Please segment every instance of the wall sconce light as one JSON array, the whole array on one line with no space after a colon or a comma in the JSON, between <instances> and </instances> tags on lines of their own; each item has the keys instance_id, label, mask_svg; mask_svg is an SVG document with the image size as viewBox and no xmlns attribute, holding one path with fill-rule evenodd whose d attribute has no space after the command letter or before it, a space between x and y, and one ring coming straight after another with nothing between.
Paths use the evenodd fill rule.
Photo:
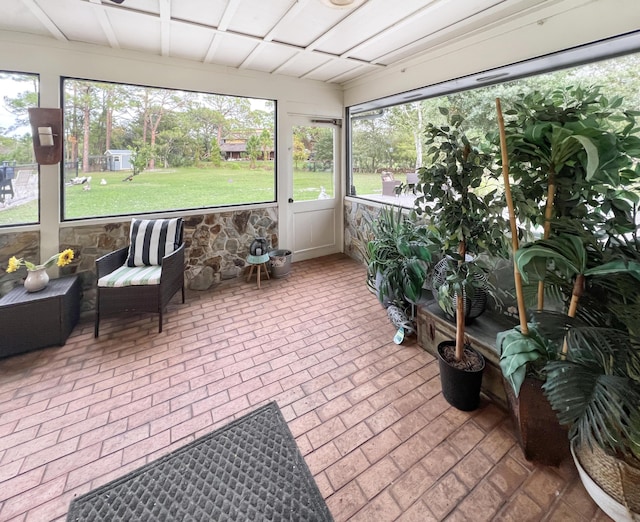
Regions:
<instances>
[{"instance_id":1,"label":"wall sconce light","mask_svg":"<svg viewBox=\"0 0 640 522\"><path fill-rule=\"evenodd\" d=\"M54 146L53 132L51 127L38 127L38 135L41 148L42 147L50 147Z\"/></svg>"},{"instance_id":2,"label":"wall sconce light","mask_svg":"<svg viewBox=\"0 0 640 522\"><path fill-rule=\"evenodd\" d=\"M58 163L62 160L62 109L52 108L28 108L32 132L34 152L38 163L42 165L50 165Z\"/></svg>"}]
</instances>

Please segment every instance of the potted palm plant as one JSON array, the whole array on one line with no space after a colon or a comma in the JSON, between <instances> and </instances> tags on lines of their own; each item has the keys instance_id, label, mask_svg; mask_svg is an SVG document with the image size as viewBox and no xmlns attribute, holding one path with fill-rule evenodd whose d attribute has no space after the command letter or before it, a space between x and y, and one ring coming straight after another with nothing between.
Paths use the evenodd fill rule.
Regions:
<instances>
[{"instance_id":1,"label":"potted palm plant","mask_svg":"<svg viewBox=\"0 0 640 522\"><path fill-rule=\"evenodd\" d=\"M578 327L569 329L567 336L568 357L547 363L547 378L543 388L561 423L568 425L573 457L586 490L603 510L616 521L640 521L640 340L627 331L608 327Z\"/></svg>"},{"instance_id":2,"label":"potted palm plant","mask_svg":"<svg viewBox=\"0 0 640 522\"><path fill-rule=\"evenodd\" d=\"M480 254L504 255L504 220L502 216L504 202L496 187L496 173L491 170L491 157L472 144L463 129L463 118L456 114L449 114L448 109L440 108L441 113L448 117L449 123L443 126L428 124L425 131L428 165L418 169L417 193L422 194L415 201L415 213L426 216L433 239L445 260L443 281L437 289L438 303L456 320L456 339L440 343L438 351L443 394L448 402L458 409L469 411L478 407L485 359L465 341L466 305L479 287L491 294L480 258Z\"/></svg>"},{"instance_id":3,"label":"potted palm plant","mask_svg":"<svg viewBox=\"0 0 640 522\"><path fill-rule=\"evenodd\" d=\"M635 296L640 290L634 281L640 281L640 262L626 258L619 248L599 249L596 239L586 248L585 239L574 235L561 234L525 246L516 252L515 263L525 282L552 279L567 296L567 314L543 312L533 313L534 321L530 324L527 336L522 335L522 330L516 329L499 334L497 340L501 353L500 364L506 379L512 387L508 394L513 405L520 408L518 415L521 441L527 457L542 463L557 465L569 453L566 430L559 429L550 413L553 402L548 405L539 394L555 361L565 361L571 352L566 332L585 324L615 326L623 329L634 321L640 305L640 299L631 305L634 294L630 289L636 287ZM583 300L594 301L588 306L580 306ZM588 287L591 293L599 296L595 299L585 291Z\"/></svg>"},{"instance_id":4,"label":"potted palm plant","mask_svg":"<svg viewBox=\"0 0 640 522\"><path fill-rule=\"evenodd\" d=\"M527 322L524 296L519 297L520 326L498 335L497 342L508 395L519 432L519 438L527 458L549 464L558 464L569 452L565 431L560 430L542 393L548 363L566 357L568 347L564 332L576 324L576 318L592 326L617 323L616 307L626 299L624 286L616 283L622 278L634 277L633 247L621 247L627 234L637 234L636 221L632 211L639 198L630 188L639 177L634 158L640 153L640 141L634 136L635 122L634 112L618 110L623 100L605 98L597 87L586 89L570 87L548 93L534 92L514 103L502 142L504 168L508 163L514 191L511 217L541 228L542 238L518 250L517 239L524 234L513 225L515 279L518 290L520 277L535 284L537 296L535 320ZM552 296L559 313L551 314L545 311L545 293ZM543 403L545 415L544 420L540 413ZM532 407L535 415L526 415ZM509 175L504 181L509 186Z\"/></svg>"},{"instance_id":5,"label":"potted palm plant","mask_svg":"<svg viewBox=\"0 0 640 522\"><path fill-rule=\"evenodd\" d=\"M585 487L600 507L615 520L640 520L640 356L640 251L637 233L621 235L615 242L605 242L583 231L583 237L563 234L528 245L516 253L516 264L526 280L530 277L543 278L549 274L565 283L565 288L571 288L568 317L578 316L579 321L565 321L563 338L555 357L549 357L544 367L544 392L560 423L567 427L573 457ZM583 307L583 302L590 297L592 301Z\"/></svg>"}]
</instances>

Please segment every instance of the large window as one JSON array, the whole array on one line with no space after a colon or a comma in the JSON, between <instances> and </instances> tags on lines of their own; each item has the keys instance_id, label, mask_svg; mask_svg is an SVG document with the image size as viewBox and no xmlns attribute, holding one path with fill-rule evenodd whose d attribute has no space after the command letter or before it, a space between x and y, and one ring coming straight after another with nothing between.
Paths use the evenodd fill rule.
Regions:
<instances>
[{"instance_id":1,"label":"large window","mask_svg":"<svg viewBox=\"0 0 640 522\"><path fill-rule=\"evenodd\" d=\"M20 73L0 72L0 226L28 224L38 223L39 219L39 169L34 157L28 111L28 107L38 107L39 79L37 75Z\"/></svg>"},{"instance_id":2,"label":"large window","mask_svg":"<svg viewBox=\"0 0 640 522\"><path fill-rule=\"evenodd\" d=\"M498 126L495 99L501 98L503 107L508 107L510 102L533 90L546 91L559 88L601 86L601 91L609 98L621 97L625 108L632 110L640 109L640 52L583 65L478 88L460 90L458 81L450 82L450 92L419 100L420 93L406 93L402 96L413 100L399 104L397 96L391 105L371 103L350 110L350 194L367 199L412 207L415 196L410 191L397 195L394 186L415 179L415 171L428 161L429 153L424 146L424 129L428 123L445 124L446 120L440 109L445 107L449 112L464 116L465 133L481 147L496 150ZM448 85L435 86L439 92L446 91Z\"/></svg>"},{"instance_id":3,"label":"large window","mask_svg":"<svg viewBox=\"0 0 640 522\"><path fill-rule=\"evenodd\" d=\"M65 156L64 161L64 220L260 203L275 201L275 102L270 100L182 91L66 78L63 82L64 94Z\"/></svg>"}]
</instances>

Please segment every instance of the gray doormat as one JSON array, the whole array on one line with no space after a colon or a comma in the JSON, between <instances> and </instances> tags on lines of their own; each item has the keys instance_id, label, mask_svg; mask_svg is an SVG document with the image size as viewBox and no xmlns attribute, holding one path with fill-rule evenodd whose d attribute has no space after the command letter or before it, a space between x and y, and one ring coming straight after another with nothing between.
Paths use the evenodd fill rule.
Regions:
<instances>
[{"instance_id":1,"label":"gray doormat","mask_svg":"<svg viewBox=\"0 0 640 522\"><path fill-rule=\"evenodd\" d=\"M181 448L122 477L74 499L71 503L66 521L217 521L333 521L332 517L276 403L272 402Z\"/></svg>"}]
</instances>

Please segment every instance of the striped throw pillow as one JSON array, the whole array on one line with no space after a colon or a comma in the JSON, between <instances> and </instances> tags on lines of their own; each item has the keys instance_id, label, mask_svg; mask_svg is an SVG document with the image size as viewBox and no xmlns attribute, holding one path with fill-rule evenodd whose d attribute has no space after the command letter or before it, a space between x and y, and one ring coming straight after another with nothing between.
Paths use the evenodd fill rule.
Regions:
<instances>
[{"instance_id":1,"label":"striped throw pillow","mask_svg":"<svg viewBox=\"0 0 640 522\"><path fill-rule=\"evenodd\" d=\"M163 257L170 254L179 248L181 240L182 218L148 220L140 219L132 219L130 233L130 246L126 265L130 267L137 266L146 266L161 265Z\"/></svg>"}]
</instances>

